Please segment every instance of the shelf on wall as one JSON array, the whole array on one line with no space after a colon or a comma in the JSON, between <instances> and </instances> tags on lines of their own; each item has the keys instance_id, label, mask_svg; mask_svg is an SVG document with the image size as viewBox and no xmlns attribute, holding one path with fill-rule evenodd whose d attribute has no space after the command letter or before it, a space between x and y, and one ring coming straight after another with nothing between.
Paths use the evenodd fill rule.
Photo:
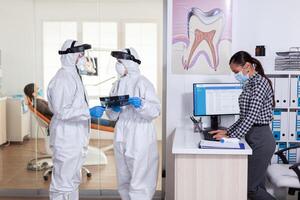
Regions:
<instances>
[{"instance_id":1,"label":"shelf on wall","mask_svg":"<svg viewBox=\"0 0 300 200\"><path fill-rule=\"evenodd\" d=\"M299 110L300 108L300 107L275 107L274 110Z\"/></svg>"},{"instance_id":2,"label":"shelf on wall","mask_svg":"<svg viewBox=\"0 0 300 200\"><path fill-rule=\"evenodd\" d=\"M299 141L283 141L277 140L274 142L279 143L300 143L300 139Z\"/></svg>"},{"instance_id":3,"label":"shelf on wall","mask_svg":"<svg viewBox=\"0 0 300 200\"><path fill-rule=\"evenodd\" d=\"M266 71L265 74L268 75L300 75L300 70L298 71Z\"/></svg>"}]
</instances>

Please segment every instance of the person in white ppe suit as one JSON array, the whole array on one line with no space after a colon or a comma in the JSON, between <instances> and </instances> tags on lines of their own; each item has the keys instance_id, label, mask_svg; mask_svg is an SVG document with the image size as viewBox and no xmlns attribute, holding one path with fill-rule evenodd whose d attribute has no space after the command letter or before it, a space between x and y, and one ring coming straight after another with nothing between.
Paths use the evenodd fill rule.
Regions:
<instances>
[{"instance_id":1,"label":"person in white ppe suit","mask_svg":"<svg viewBox=\"0 0 300 200\"><path fill-rule=\"evenodd\" d=\"M118 51L114 51L110 54L117 59L116 70L119 74L120 78L115 83L111 91L111 96L122 95L129 95L129 105L122 107L115 107L106 110L107 116L113 120L118 120L115 127L115 131L114 150L116 162L118 185L118 190L122 200L151 200L154 195L156 188L158 173L158 153L155 127L152 121L160 115L160 102L156 94L153 86L149 80L140 74L139 65L141 63L136 52L133 48Z\"/></svg>"},{"instance_id":2,"label":"person in white ppe suit","mask_svg":"<svg viewBox=\"0 0 300 200\"><path fill-rule=\"evenodd\" d=\"M53 114L50 125L50 145L53 155L53 168L50 187L50 200L79 200L79 187L81 180L81 169L86 157L89 139L90 121L90 113L88 105L87 95L80 76L79 71L83 71L87 60L84 55L85 50L90 49L92 45L82 44L73 40L66 40L59 52L61 56L61 62L62 66L50 82L48 86L48 93L49 107ZM93 109L93 112L98 109L98 114L105 110L98 107Z\"/></svg>"}]
</instances>

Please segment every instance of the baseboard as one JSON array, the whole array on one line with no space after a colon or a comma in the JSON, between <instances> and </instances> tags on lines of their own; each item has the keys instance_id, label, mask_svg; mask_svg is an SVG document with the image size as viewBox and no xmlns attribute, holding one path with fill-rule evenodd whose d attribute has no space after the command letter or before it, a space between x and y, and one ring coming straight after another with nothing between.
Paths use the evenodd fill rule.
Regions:
<instances>
[{"instance_id":1,"label":"baseboard","mask_svg":"<svg viewBox=\"0 0 300 200\"><path fill-rule=\"evenodd\" d=\"M0 189L0 197L34 197L32 198L41 197L48 197L49 195L49 191L45 189ZM97 199L101 198L110 199L116 199L120 198L118 192L115 190L80 190L80 197L83 198ZM153 199L154 200L160 200L164 199L162 196L162 192L157 190Z\"/></svg>"}]
</instances>

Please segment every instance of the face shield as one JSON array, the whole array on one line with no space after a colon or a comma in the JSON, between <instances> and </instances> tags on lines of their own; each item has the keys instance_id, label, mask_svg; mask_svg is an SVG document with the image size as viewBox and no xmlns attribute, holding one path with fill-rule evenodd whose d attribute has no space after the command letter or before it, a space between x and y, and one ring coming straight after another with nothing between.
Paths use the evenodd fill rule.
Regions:
<instances>
[{"instance_id":1,"label":"face shield","mask_svg":"<svg viewBox=\"0 0 300 200\"><path fill-rule=\"evenodd\" d=\"M113 51L111 52L111 56L112 56L118 60L130 60L134 62L135 62L140 65L141 63L142 62L138 59L137 59L131 54L130 49L126 48L128 49L124 49L128 52L118 51Z\"/></svg>"},{"instance_id":2,"label":"face shield","mask_svg":"<svg viewBox=\"0 0 300 200\"><path fill-rule=\"evenodd\" d=\"M74 53L79 53L78 59L77 60L76 65L81 75L98 75L97 66L98 66L97 59L98 58L94 58L90 57L90 53L92 46L89 44L84 44L76 46L75 45L76 41L73 41L70 47L68 48L64 51L58 51L59 54L62 55Z\"/></svg>"}]
</instances>

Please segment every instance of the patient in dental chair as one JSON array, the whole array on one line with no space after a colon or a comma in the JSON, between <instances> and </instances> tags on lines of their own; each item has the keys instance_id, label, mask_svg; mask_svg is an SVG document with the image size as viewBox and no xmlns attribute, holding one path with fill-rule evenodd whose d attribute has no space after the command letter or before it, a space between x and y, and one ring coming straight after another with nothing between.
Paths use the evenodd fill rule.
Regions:
<instances>
[{"instance_id":1,"label":"patient in dental chair","mask_svg":"<svg viewBox=\"0 0 300 200\"><path fill-rule=\"evenodd\" d=\"M29 83L31 84L27 84L24 88L24 91L25 95L29 98L32 103L34 108L36 108L38 112L39 112L49 119L51 119L53 115L53 114L50 110L48 106L48 102L43 99L42 100L42 95L41 91L38 87L38 86L33 83Z\"/></svg>"},{"instance_id":2,"label":"patient in dental chair","mask_svg":"<svg viewBox=\"0 0 300 200\"><path fill-rule=\"evenodd\" d=\"M48 102L43 99L43 95L41 91L37 85L33 83L29 83L31 84L27 84L24 88L24 91L25 95L29 98L32 103L34 108L36 108L38 112L39 112L46 117L51 120L53 114L50 110L48 104ZM116 122L114 121L109 120L105 119L100 119L92 118L91 121L91 123L99 125L107 126L111 127L115 127Z\"/></svg>"}]
</instances>

